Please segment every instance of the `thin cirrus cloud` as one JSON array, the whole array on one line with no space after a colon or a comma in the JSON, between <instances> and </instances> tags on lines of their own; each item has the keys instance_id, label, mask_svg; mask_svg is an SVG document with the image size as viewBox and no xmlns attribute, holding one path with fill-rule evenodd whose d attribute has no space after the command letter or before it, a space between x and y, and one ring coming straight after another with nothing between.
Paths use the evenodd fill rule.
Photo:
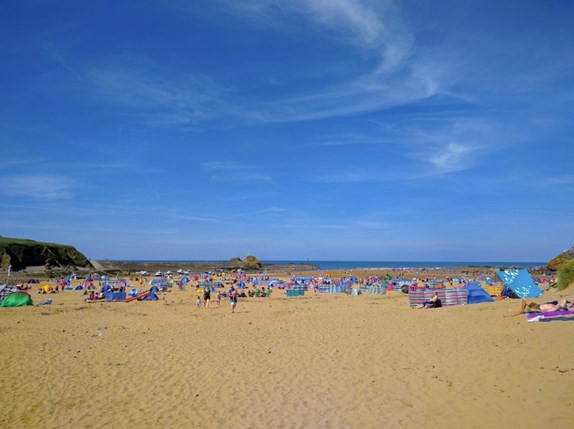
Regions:
<instances>
[{"instance_id":1,"label":"thin cirrus cloud","mask_svg":"<svg viewBox=\"0 0 574 429\"><path fill-rule=\"evenodd\" d=\"M35 176L12 176L3 178L0 193L9 196L24 197L42 200L58 200L72 198L72 190L74 183L70 178L62 176L37 175Z\"/></svg>"},{"instance_id":2,"label":"thin cirrus cloud","mask_svg":"<svg viewBox=\"0 0 574 429\"><path fill-rule=\"evenodd\" d=\"M574 186L574 175L558 175L556 176L551 176L538 179L537 183L544 186Z\"/></svg>"},{"instance_id":3,"label":"thin cirrus cloud","mask_svg":"<svg viewBox=\"0 0 574 429\"><path fill-rule=\"evenodd\" d=\"M376 3L347 0L301 0L289 2L278 1L247 2L228 8L244 18L266 25L270 17L279 13L304 19L318 26L325 38L353 48L357 54L370 59L371 66L363 72L350 74L315 90L290 96L244 103L239 107L233 103L232 83L227 85L209 76L195 73L180 75L159 71L149 71L159 68L145 59L118 60L89 67L86 74L97 95L115 104L138 110L142 119L150 126L194 124L214 118L233 117L244 121L269 123L305 121L350 115L414 103L440 93L442 89L439 77L419 72L413 61L414 39L410 29L406 26L393 2ZM275 21L289 25L289 18Z\"/></svg>"},{"instance_id":4,"label":"thin cirrus cloud","mask_svg":"<svg viewBox=\"0 0 574 429\"><path fill-rule=\"evenodd\" d=\"M478 149L477 147L454 142L450 142L442 146L421 154L421 158L429 162L435 168L435 172L442 173L450 173L465 170L471 166L474 156Z\"/></svg>"},{"instance_id":5,"label":"thin cirrus cloud","mask_svg":"<svg viewBox=\"0 0 574 429\"><path fill-rule=\"evenodd\" d=\"M372 170L362 170L347 171L318 175L315 177L315 181L322 183L357 183L378 182L395 181L399 180L396 174Z\"/></svg>"},{"instance_id":6,"label":"thin cirrus cloud","mask_svg":"<svg viewBox=\"0 0 574 429\"><path fill-rule=\"evenodd\" d=\"M393 1L387 0L374 2L370 1L344 0L293 0L289 1L261 0L230 3L222 2L226 9L237 12L251 20L256 20L261 26L278 25L283 20L271 19L277 16L283 17L287 15L306 19L319 26L326 38L336 38L347 44L353 44L362 50L369 49L379 58L378 72L389 71L401 65L410 54L413 42L413 36L404 24L399 12Z\"/></svg>"},{"instance_id":7,"label":"thin cirrus cloud","mask_svg":"<svg viewBox=\"0 0 574 429\"><path fill-rule=\"evenodd\" d=\"M187 74L183 76L175 74L160 74L149 72L153 64L127 65L119 60L114 64L103 65L92 67L88 73L90 81L98 96L114 104L139 110L143 118L148 120L151 125L169 125L202 121L222 114L224 110L225 89L207 76L198 74Z\"/></svg>"},{"instance_id":8,"label":"thin cirrus cloud","mask_svg":"<svg viewBox=\"0 0 574 429\"><path fill-rule=\"evenodd\" d=\"M202 164L203 171L204 170L211 173L211 179L215 181L229 181L252 182L259 182L274 183L273 178L258 171L258 167L252 165L242 164L234 162L222 162L214 161L212 162L206 162Z\"/></svg>"},{"instance_id":9,"label":"thin cirrus cloud","mask_svg":"<svg viewBox=\"0 0 574 429\"><path fill-rule=\"evenodd\" d=\"M243 15L259 18L263 25L268 25L269 18L280 12L309 20L323 30L325 37L353 47L358 54L369 57L374 65L358 75L350 75L336 83L329 84L314 91L287 98L278 99L252 106L248 115L250 119L262 122L294 122L350 115L414 103L442 92L441 75L433 76L426 73L421 73L414 60L415 45L412 31L404 23L398 10L392 1L380 2L364 2L349 0L301 0L285 2L279 1L249 2L245 5L236 7Z\"/></svg>"}]
</instances>

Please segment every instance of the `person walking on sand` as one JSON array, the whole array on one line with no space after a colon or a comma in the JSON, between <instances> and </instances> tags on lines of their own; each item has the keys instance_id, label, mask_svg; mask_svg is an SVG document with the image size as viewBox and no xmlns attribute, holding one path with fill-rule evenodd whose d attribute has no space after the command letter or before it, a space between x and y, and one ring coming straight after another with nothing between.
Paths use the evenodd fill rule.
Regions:
<instances>
[{"instance_id":1,"label":"person walking on sand","mask_svg":"<svg viewBox=\"0 0 574 429\"><path fill-rule=\"evenodd\" d=\"M232 285L229 291L229 296L232 312L233 314L235 311L235 309L237 305L237 295L238 297L237 291Z\"/></svg>"},{"instance_id":2,"label":"person walking on sand","mask_svg":"<svg viewBox=\"0 0 574 429\"><path fill-rule=\"evenodd\" d=\"M209 308L210 299L211 293L210 286L205 286L203 290L204 308L207 309Z\"/></svg>"},{"instance_id":3,"label":"person walking on sand","mask_svg":"<svg viewBox=\"0 0 574 429\"><path fill-rule=\"evenodd\" d=\"M218 307L220 306L221 298L221 291L218 291L216 297L216 302Z\"/></svg>"}]
</instances>

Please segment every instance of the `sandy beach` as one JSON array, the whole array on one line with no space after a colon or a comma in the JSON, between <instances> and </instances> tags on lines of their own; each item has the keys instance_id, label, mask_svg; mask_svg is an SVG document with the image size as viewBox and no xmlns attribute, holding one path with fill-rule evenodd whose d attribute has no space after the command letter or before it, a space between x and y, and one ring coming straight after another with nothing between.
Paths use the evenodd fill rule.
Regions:
<instances>
[{"instance_id":1,"label":"sandy beach","mask_svg":"<svg viewBox=\"0 0 574 429\"><path fill-rule=\"evenodd\" d=\"M571 428L574 415L574 360L573 323L566 321L528 323L525 316L502 318L519 307L518 299L429 310L410 309L407 295L393 291L381 296L307 293L305 297L287 298L282 291L274 291L269 298L241 298L234 315L227 300L206 309L195 307L196 291L192 287L184 291L172 290L161 301L121 303L86 303L80 290L50 295L53 305L0 309L0 335L3 370L0 375L4 406L0 426L8 428L497 428ZM573 296L571 290L561 294L546 294L537 301ZM44 300L47 296L33 294L34 304Z\"/></svg>"}]
</instances>

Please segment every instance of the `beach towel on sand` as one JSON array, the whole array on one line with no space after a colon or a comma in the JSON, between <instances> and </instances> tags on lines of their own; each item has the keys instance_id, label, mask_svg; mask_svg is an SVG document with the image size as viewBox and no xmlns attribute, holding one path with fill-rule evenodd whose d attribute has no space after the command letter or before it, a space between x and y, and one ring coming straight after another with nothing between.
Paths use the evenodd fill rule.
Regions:
<instances>
[{"instance_id":1,"label":"beach towel on sand","mask_svg":"<svg viewBox=\"0 0 574 429\"><path fill-rule=\"evenodd\" d=\"M574 311L569 310L567 311L541 312L539 313L526 313L527 318L529 322L535 322L543 320L574 320Z\"/></svg>"}]
</instances>

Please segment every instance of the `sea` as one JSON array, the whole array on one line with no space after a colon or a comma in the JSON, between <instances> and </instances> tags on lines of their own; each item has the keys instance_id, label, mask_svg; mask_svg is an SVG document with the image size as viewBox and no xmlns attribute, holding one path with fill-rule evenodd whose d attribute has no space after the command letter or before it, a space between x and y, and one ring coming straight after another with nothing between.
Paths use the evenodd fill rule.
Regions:
<instances>
[{"instance_id":1,"label":"sea","mask_svg":"<svg viewBox=\"0 0 574 429\"><path fill-rule=\"evenodd\" d=\"M546 262L519 262L497 261L487 262L465 261L320 261L308 260L294 261L264 260L263 263L277 265L300 264L308 264L316 266L321 270L329 270L374 269L400 269L423 268L444 268L467 267L479 267L530 268L546 266Z\"/></svg>"},{"instance_id":2,"label":"sea","mask_svg":"<svg viewBox=\"0 0 574 429\"><path fill-rule=\"evenodd\" d=\"M522 268L527 269L546 266L546 262L529 262L495 261L487 262L465 261L334 261L312 260L262 260L263 264L282 265L300 264L317 266L319 270L338 270L367 269L377 270L386 269L402 269L443 268L470 267ZM160 261L139 260L131 262L154 262L177 263L215 263L230 262L223 260L194 260Z\"/></svg>"}]
</instances>

